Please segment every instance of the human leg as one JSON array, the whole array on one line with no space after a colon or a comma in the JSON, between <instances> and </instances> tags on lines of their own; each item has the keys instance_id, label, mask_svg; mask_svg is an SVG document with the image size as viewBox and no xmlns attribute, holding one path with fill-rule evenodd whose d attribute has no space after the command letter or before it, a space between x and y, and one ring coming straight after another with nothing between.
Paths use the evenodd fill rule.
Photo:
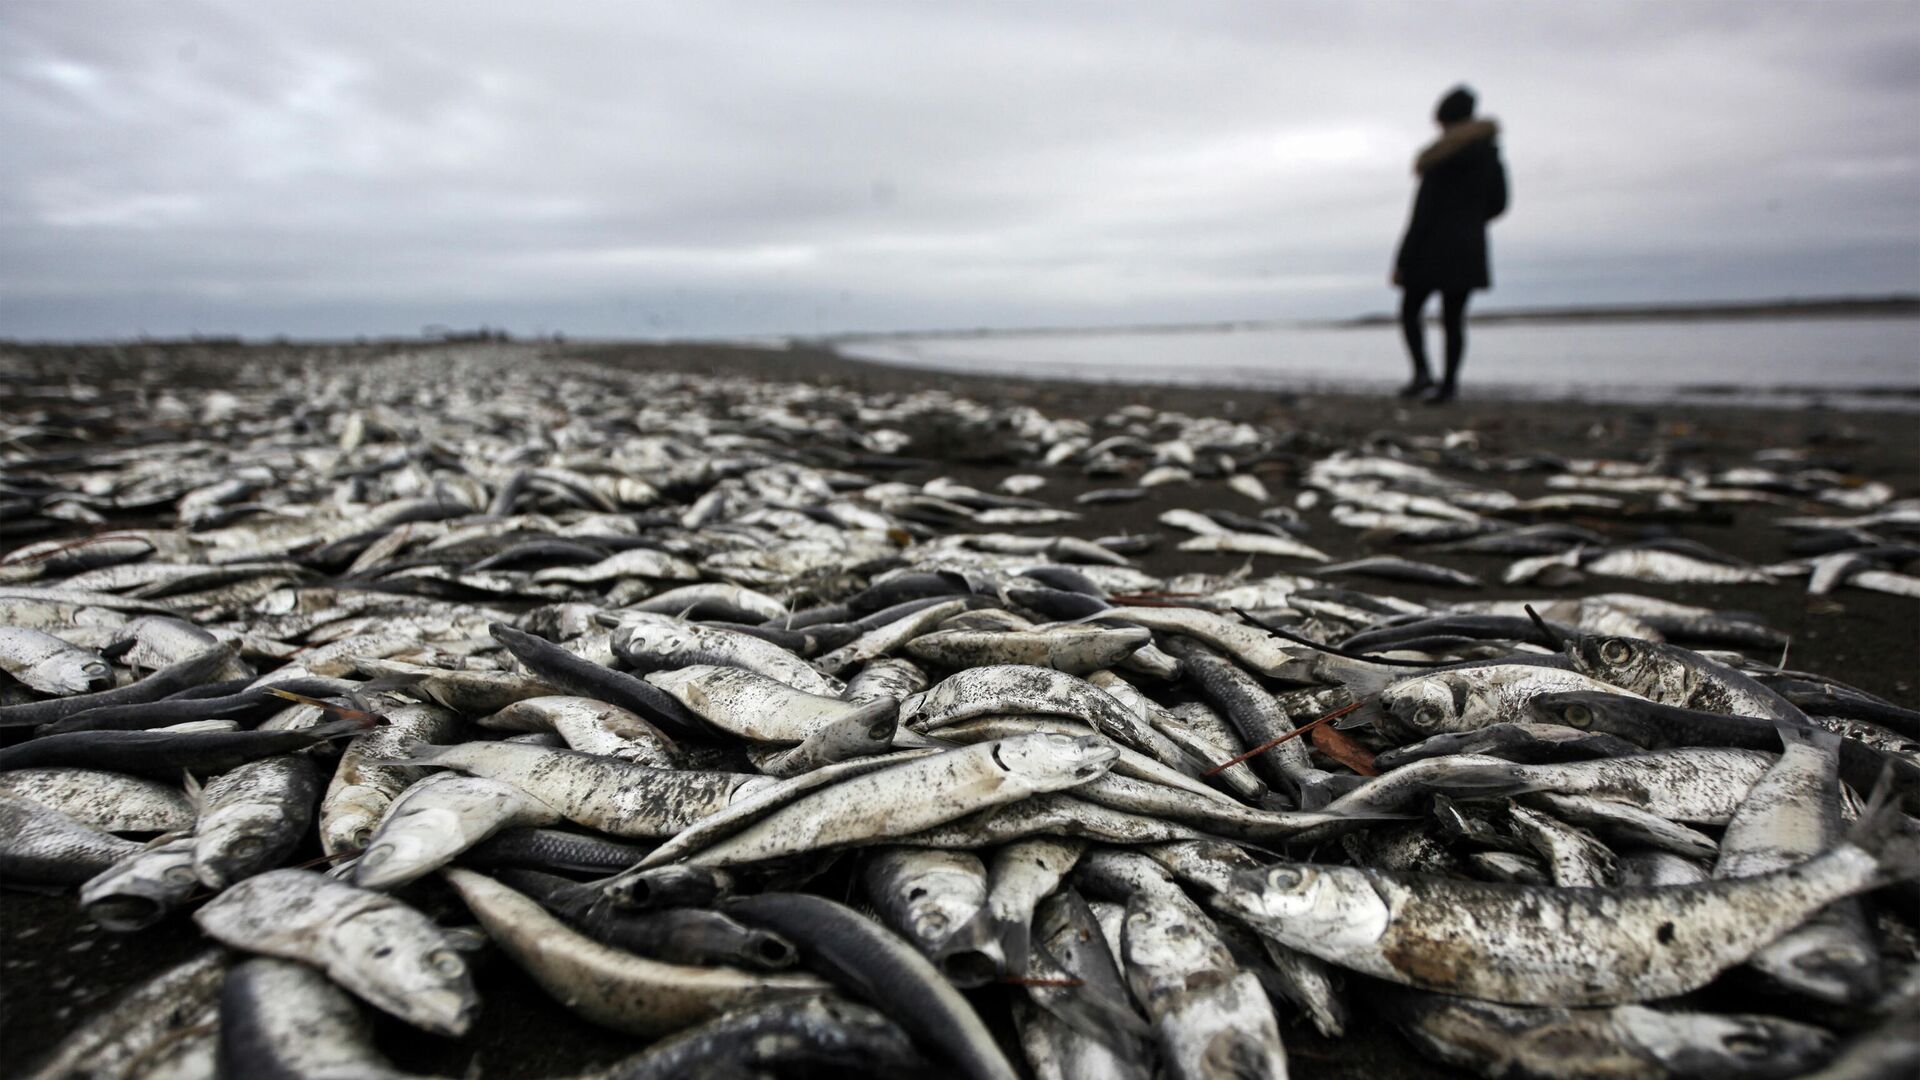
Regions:
<instances>
[{"instance_id":1,"label":"human leg","mask_svg":"<svg viewBox=\"0 0 1920 1080\"><path fill-rule=\"evenodd\" d=\"M1426 353L1422 311L1432 290L1428 288L1409 287L1403 290L1400 319L1404 337L1412 366L1412 381L1399 392L1402 397L1416 396L1432 384Z\"/></svg>"},{"instance_id":2,"label":"human leg","mask_svg":"<svg viewBox=\"0 0 1920 1080\"><path fill-rule=\"evenodd\" d=\"M1441 400L1451 400L1456 394L1459 371L1464 357L1465 345L1465 314L1470 294L1469 290L1447 290L1442 293L1442 317L1445 340L1445 368L1442 381L1435 396Z\"/></svg>"}]
</instances>

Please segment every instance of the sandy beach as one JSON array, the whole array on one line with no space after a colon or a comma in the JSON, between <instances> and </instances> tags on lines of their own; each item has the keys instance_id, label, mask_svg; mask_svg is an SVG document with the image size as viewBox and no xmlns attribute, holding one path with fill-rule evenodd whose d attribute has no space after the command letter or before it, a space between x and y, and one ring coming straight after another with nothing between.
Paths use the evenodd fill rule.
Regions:
<instances>
[{"instance_id":1,"label":"sandy beach","mask_svg":"<svg viewBox=\"0 0 1920 1080\"><path fill-rule=\"evenodd\" d=\"M981 378L884 366L805 347L765 349L716 345L571 343L525 347L529 363L546 356L617 368L848 388L876 398L938 389L998 410L1016 405L1095 424L1127 406L1242 422L1274 431L1276 450L1247 467L1281 504L1294 501L1303 465L1336 446L1406 446L1410 460L1450 467L1428 442L1442 436L1482 453L1637 459L1661 452L1679 466L1733 467L1768 449L1803 448L1844 475L1882 482L1904 497L1920 491L1920 442L1911 413L1702 407L1663 409L1477 399L1469 376L1462 401L1441 409L1367 397ZM207 946L172 923L127 936L106 933L82 920L71 895L0 892L0 1040L8 1073L31 1061L117 992ZM1784 666L1831 675L1907 708L1920 708L1920 607L1908 599L1855 589L1808 597L1801 579L1712 587L1610 582L1608 588L1755 614L1792 639ZM357 346L0 346L0 414L11 424L32 424L66 383L101 387L95 407L134 407L130 387L263 381L292 365L353 365L405 350L429 366L439 346L400 343ZM389 1018L377 1019L378 1044L402 1069L503 1078L557 1076L615 1060L635 1043L582 1022L541 993L502 957L489 956L476 969L486 1011L476 1032L462 1041L423 1039ZM1137 502L1076 506L1074 496L1124 481L1086 476L1075 466L1037 467L1014 433L957 423L911 431L910 464L888 477L915 484L943 476L989 492L1016 470L1045 476L1044 500L1084 513L1079 522L1010 531L1091 537L1168 532L1155 519L1166 510L1219 508L1253 514L1260 506L1214 482L1157 486ZM1695 540L1760 565L1785 559L1789 534L1769 523L1781 514L1838 512L1789 499L1780 506L1725 505L1710 516L1680 520L1586 515L1564 519L1621 540L1668 536ZM1320 1038L1297 1016L1280 1017L1295 1077L1456 1075L1421 1060L1355 995L1355 1031L1337 1045ZM1322 505L1305 512L1312 540L1336 559L1395 553L1466 571L1489 581L1488 589L1447 592L1447 599L1534 597L1553 590L1498 585L1507 557L1430 553L1335 525ZM1140 569L1160 577L1236 569L1246 556L1180 553L1171 537L1135 560ZM1368 580L1368 591L1424 600L1441 594L1434 586ZM1523 498L1545 492L1543 473L1500 476L1499 483ZM1254 577L1300 568L1278 559L1253 557ZM49 534L0 534L0 553Z\"/></svg>"}]
</instances>

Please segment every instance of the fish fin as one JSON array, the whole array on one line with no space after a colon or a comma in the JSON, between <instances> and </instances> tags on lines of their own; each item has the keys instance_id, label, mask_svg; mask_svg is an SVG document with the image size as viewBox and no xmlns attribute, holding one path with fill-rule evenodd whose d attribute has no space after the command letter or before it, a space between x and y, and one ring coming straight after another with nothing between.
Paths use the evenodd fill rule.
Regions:
<instances>
[{"instance_id":1,"label":"fish fin","mask_svg":"<svg viewBox=\"0 0 1920 1080\"><path fill-rule=\"evenodd\" d=\"M429 765L437 763L436 759L446 747L434 744L409 736L399 736L398 745L388 756L380 759L369 760L367 764L392 765Z\"/></svg>"},{"instance_id":2,"label":"fish fin","mask_svg":"<svg viewBox=\"0 0 1920 1080\"><path fill-rule=\"evenodd\" d=\"M411 689L432 676L432 672L408 672L386 674L361 684L349 696L360 708L365 708L364 695L395 690Z\"/></svg>"},{"instance_id":3,"label":"fish fin","mask_svg":"<svg viewBox=\"0 0 1920 1080\"><path fill-rule=\"evenodd\" d=\"M1033 1002L1070 1028L1121 1053L1137 1052L1140 1043L1151 1036L1151 1028L1127 1000L1116 1000L1096 986L1080 982L1065 993L1029 992ZM1069 971L1042 943L1032 945L1032 959L1038 962L1027 970L1033 988L1051 987L1058 977L1072 978Z\"/></svg>"},{"instance_id":4,"label":"fish fin","mask_svg":"<svg viewBox=\"0 0 1920 1080\"><path fill-rule=\"evenodd\" d=\"M1523 609L1536 628L1556 652L1565 652L1568 641L1567 637L1543 618L1531 604L1524 604Z\"/></svg>"},{"instance_id":5,"label":"fish fin","mask_svg":"<svg viewBox=\"0 0 1920 1080\"><path fill-rule=\"evenodd\" d=\"M1842 742L1842 736L1834 732L1806 725L1781 722L1774 725L1785 749L1800 745L1828 753L1837 753Z\"/></svg>"},{"instance_id":6,"label":"fish fin","mask_svg":"<svg viewBox=\"0 0 1920 1080\"><path fill-rule=\"evenodd\" d=\"M1920 835L1909 826L1896 793L1892 767L1883 769L1864 810L1847 835L1846 842L1867 852L1877 860L1876 885L1920 879Z\"/></svg>"},{"instance_id":7,"label":"fish fin","mask_svg":"<svg viewBox=\"0 0 1920 1080\"><path fill-rule=\"evenodd\" d=\"M1339 797L1364 784L1365 778L1357 775L1321 772L1309 776L1298 783L1299 809L1303 811L1318 811Z\"/></svg>"},{"instance_id":8,"label":"fish fin","mask_svg":"<svg viewBox=\"0 0 1920 1080\"><path fill-rule=\"evenodd\" d=\"M267 687L264 693L290 701L311 706L354 722L364 728L384 721L379 715L362 709L338 705L328 701L275 687Z\"/></svg>"},{"instance_id":9,"label":"fish fin","mask_svg":"<svg viewBox=\"0 0 1920 1080\"><path fill-rule=\"evenodd\" d=\"M1385 709L1376 696L1364 699L1356 704L1359 706L1345 716L1337 718L1332 724L1335 729L1342 731L1370 726L1379 727L1379 721L1387 715Z\"/></svg>"},{"instance_id":10,"label":"fish fin","mask_svg":"<svg viewBox=\"0 0 1920 1080\"><path fill-rule=\"evenodd\" d=\"M185 793L196 814L196 818L204 811L205 807L202 782L189 771L183 769L182 774Z\"/></svg>"},{"instance_id":11,"label":"fish fin","mask_svg":"<svg viewBox=\"0 0 1920 1080\"><path fill-rule=\"evenodd\" d=\"M358 716L315 725L305 731L319 741L327 741L363 734L375 727L385 723L384 718L369 714Z\"/></svg>"},{"instance_id":12,"label":"fish fin","mask_svg":"<svg viewBox=\"0 0 1920 1080\"><path fill-rule=\"evenodd\" d=\"M1032 949L1032 929L1031 922L1008 916L991 917L991 931L998 943L1006 973L1018 973L1027 971Z\"/></svg>"},{"instance_id":13,"label":"fish fin","mask_svg":"<svg viewBox=\"0 0 1920 1080\"><path fill-rule=\"evenodd\" d=\"M114 641L96 651L101 657L111 662L119 662L122 657L138 645L138 637L129 636Z\"/></svg>"},{"instance_id":14,"label":"fish fin","mask_svg":"<svg viewBox=\"0 0 1920 1080\"><path fill-rule=\"evenodd\" d=\"M440 928L448 945L457 951L469 954L476 954L484 951L491 943L491 939L482 927L476 924Z\"/></svg>"},{"instance_id":15,"label":"fish fin","mask_svg":"<svg viewBox=\"0 0 1920 1080\"><path fill-rule=\"evenodd\" d=\"M1528 773L1524 766L1512 763L1478 764L1456 766L1453 771L1428 783L1430 790L1450 793L1469 793L1475 797L1488 797L1529 793L1549 786Z\"/></svg>"}]
</instances>

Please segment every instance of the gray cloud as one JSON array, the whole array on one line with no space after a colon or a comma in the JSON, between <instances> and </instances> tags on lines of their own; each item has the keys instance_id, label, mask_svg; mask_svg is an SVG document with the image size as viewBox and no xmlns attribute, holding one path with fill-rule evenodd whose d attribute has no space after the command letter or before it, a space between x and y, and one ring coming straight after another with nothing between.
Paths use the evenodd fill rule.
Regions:
<instances>
[{"instance_id":1,"label":"gray cloud","mask_svg":"<svg viewBox=\"0 0 1920 1080\"><path fill-rule=\"evenodd\" d=\"M1386 306L1385 267L1412 192L1408 166L1438 92L1464 77L1503 124L1515 209L1494 231L1496 303L1515 305L1920 289L1920 10L1907 3L989 5L809 4L12 4L0 26L0 251L0 335L51 336L228 331L335 335L483 322L593 334L696 334L1340 315Z\"/></svg>"}]
</instances>

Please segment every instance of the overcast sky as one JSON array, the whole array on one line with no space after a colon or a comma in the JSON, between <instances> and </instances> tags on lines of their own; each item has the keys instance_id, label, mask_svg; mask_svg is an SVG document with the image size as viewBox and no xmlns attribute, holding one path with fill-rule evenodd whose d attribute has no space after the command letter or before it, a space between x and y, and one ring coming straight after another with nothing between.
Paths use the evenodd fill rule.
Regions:
<instances>
[{"instance_id":1,"label":"overcast sky","mask_svg":"<svg viewBox=\"0 0 1920 1080\"><path fill-rule=\"evenodd\" d=\"M1601 3L602 3L0 2L0 337L414 333L426 323L640 336L1342 316L1391 306L1387 267L1414 190L1410 167L1440 93L1464 79L1499 121L1515 201L1493 232L1495 306L1877 293L1920 289L1920 3Z\"/></svg>"}]
</instances>

